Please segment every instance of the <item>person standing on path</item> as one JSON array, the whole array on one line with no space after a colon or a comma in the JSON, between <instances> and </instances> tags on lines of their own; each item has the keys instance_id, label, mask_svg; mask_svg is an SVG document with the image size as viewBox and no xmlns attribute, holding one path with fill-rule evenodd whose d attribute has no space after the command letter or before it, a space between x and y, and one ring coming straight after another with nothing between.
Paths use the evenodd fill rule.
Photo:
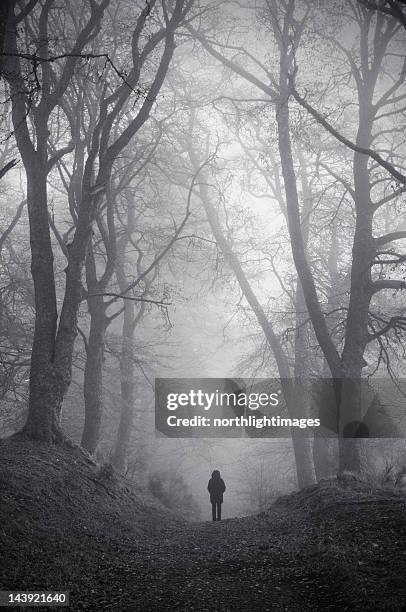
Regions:
<instances>
[{"instance_id":1,"label":"person standing on path","mask_svg":"<svg viewBox=\"0 0 406 612\"><path fill-rule=\"evenodd\" d=\"M207 488L210 494L210 499L212 506L212 521L221 520L221 505L223 502L223 494L226 489L225 483L221 477L219 470L214 470L208 484Z\"/></svg>"}]
</instances>

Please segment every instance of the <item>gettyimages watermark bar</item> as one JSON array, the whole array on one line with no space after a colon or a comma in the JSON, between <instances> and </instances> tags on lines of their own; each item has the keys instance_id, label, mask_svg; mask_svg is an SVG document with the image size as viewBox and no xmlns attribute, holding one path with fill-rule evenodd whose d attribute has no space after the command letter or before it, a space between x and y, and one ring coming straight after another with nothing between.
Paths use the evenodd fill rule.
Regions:
<instances>
[{"instance_id":1,"label":"gettyimages watermark bar","mask_svg":"<svg viewBox=\"0 0 406 612\"><path fill-rule=\"evenodd\" d=\"M206 438L223 437L256 437L285 438L294 435L306 437L399 438L406 438L406 419L403 408L406 391L406 381L402 380L396 384L387 379L376 379L372 382L366 379L282 379L278 378L260 379L226 378L155 378L155 426L158 435L177 438L200 437Z\"/></svg>"}]
</instances>

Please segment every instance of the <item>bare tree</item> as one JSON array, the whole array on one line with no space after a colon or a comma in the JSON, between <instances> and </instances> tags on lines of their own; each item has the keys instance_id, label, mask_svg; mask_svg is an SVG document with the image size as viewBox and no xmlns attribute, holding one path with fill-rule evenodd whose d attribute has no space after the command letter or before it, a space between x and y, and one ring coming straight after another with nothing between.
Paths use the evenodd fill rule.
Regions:
<instances>
[{"instance_id":1,"label":"bare tree","mask_svg":"<svg viewBox=\"0 0 406 612\"><path fill-rule=\"evenodd\" d=\"M30 225L32 267L36 304L36 318L31 366L29 411L25 432L34 438L56 442L61 440L60 419L62 401L71 380L72 352L77 330L77 313L82 297L81 275L91 235L91 230L97 209L108 186L114 161L146 121L164 80L174 49L175 31L191 7L185 0L177 0L169 13L169 7L162 5L163 24L159 24L153 35L145 40L144 31L156 9L154 1L147 3L140 12L134 26L131 44L132 65L128 75L124 78L115 71L118 81L117 86L111 92L105 87L92 134L91 145L83 170L81 197L78 207L75 231L69 250L64 299L58 322L52 249L47 204L47 174L57 160L65 153L73 149L74 144L68 143L50 156L48 123L53 112L60 106L77 67L87 48L100 31L108 0L90 3L89 10L82 13L82 26L75 27L76 20L69 25L76 33L76 39L71 49L64 49L56 56L51 55L49 44L49 27L56 6L53 0L45 0L29 14L30 29L43 42L35 55L28 49L21 49L21 43L17 38L16 15L11 15L7 29L6 57L4 73L10 88L15 137L27 175L27 197ZM144 93L143 100L131 121L117 134L111 130L119 120L127 101L135 92L136 100L140 97L140 80L143 68L153 52L162 49L155 73ZM30 91L23 69L30 65L37 91Z\"/></svg>"},{"instance_id":2,"label":"bare tree","mask_svg":"<svg viewBox=\"0 0 406 612\"><path fill-rule=\"evenodd\" d=\"M292 418L297 418L300 402L296 394L297 390L291 379L290 365L279 336L275 329L272 321L265 311L254 291L240 261L222 228L218 213L213 203L213 198L210 192L210 178L204 168L201 177L197 184L197 194L204 208L210 228L218 246L223 254L225 260L233 272L244 296L255 316L275 357L279 373L282 380L283 391L288 411ZM296 462L298 483L300 488L314 483L314 473L312 464L309 440L301 436L297 436L292 430L292 439ZM202 161L192 143L204 139L203 132L194 127L195 121L192 110L187 147L192 167L196 172L201 167Z\"/></svg>"},{"instance_id":3,"label":"bare tree","mask_svg":"<svg viewBox=\"0 0 406 612\"><path fill-rule=\"evenodd\" d=\"M333 378L338 409L337 420L340 434L352 437L356 431L348 431L347 425L352 422L354 426L362 420L359 383L364 365L364 352L368 343L378 335L368 333L368 316L371 299L381 289L403 289L405 281L373 279L372 270L379 247L404 237L403 231L391 233L376 239L373 235L373 218L377 208L388 201L385 197L378 202L371 201L369 157L403 185L405 178L393 164L371 148L372 127L379 110L396 98L397 89L403 84L402 74L375 102L372 98L385 53L396 30L396 22L378 14L374 25L370 13L360 10L357 17L360 35L361 65L357 66L355 59L347 55L357 87L360 116L356 143L339 134L319 113L313 111L312 115L342 143L354 151L353 174L356 218L352 252L350 295L346 321L346 332L343 350L340 354L331 336L317 290L315 279L307 257L300 215L300 207L291 136L291 120L289 101L291 94L310 113L311 108L304 98L298 95L293 85L297 69L296 57L310 9L305 3L300 4L298 12L294 0L265 6L262 17L270 23L279 53L279 74L276 78L253 55L241 48L211 40L190 28L191 32L207 51L228 68L267 95L276 108L276 119L278 130L278 145L285 190L288 223L293 257L317 340L324 354ZM360 470L363 459L361 442L344 439L341 440L340 469ZM223 53L226 48L236 51L265 73L266 78L257 77L257 71L250 71L235 59L230 59ZM391 326L402 325L401 320L395 317L382 333L387 332ZM372 62L369 63L365 45L370 45L372 40ZM390 197L403 192L403 186Z\"/></svg>"}]
</instances>

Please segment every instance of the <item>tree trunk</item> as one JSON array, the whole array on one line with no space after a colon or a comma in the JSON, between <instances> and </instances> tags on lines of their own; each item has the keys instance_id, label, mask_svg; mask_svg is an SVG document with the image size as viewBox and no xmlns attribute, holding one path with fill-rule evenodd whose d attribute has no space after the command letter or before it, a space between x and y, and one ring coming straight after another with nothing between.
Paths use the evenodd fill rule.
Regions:
<instances>
[{"instance_id":1,"label":"tree trunk","mask_svg":"<svg viewBox=\"0 0 406 612\"><path fill-rule=\"evenodd\" d=\"M122 333L122 345L120 363L121 397L120 416L113 461L114 466L121 472L127 471L129 450L134 428L135 382L135 373L133 349L133 340L135 328L141 320L145 310L145 303L140 304L137 315L135 312L135 303L130 300L124 300L124 311ZM136 220L134 198L127 194L128 207L127 212L127 232L118 243L116 267L116 275L121 294L125 292L128 283L125 272L126 250L131 233L135 230Z\"/></svg>"},{"instance_id":2,"label":"tree trunk","mask_svg":"<svg viewBox=\"0 0 406 612\"><path fill-rule=\"evenodd\" d=\"M121 395L121 407L119 424L113 462L114 466L121 472L125 471L127 466L127 462L134 424L135 386L135 372L133 352L133 340L134 306L133 302L125 300L125 305L122 338L122 347L120 363Z\"/></svg>"},{"instance_id":3,"label":"tree trunk","mask_svg":"<svg viewBox=\"0 0 406 612\"><path fill-rule=\"evenodd\" d=\"M26 88L17 56L17 26L11 9L8 15L9 19L4 31L6 39L4 46L11 55L4 62L3 68L10 87L12 106L12 117L16 142L25 168L27 181L27 205L30 231L31 267L34 289L36 310L30 374L28 417L23 432L35 439L50 442L57 442L61 440L60 415L63 396L61 392L59 375L55 363L55 337L57 325L57 310L52 247L48 220L47 191L47 139L48 135L47 116L39 113L35 118L36 148L32 142L27 121L27 100L25 92Z\"/></svg>"},{"instance_id":4,"label":"tree trunk","mask_svg":"<svg viewBox=\"0 0 406 612\"><path fill-rule=\"evenodd\" d=\"M327 479L335 477L338 471L338 439L334 438L324 437L315 435L313 443L313 456L315 472L317 483L322 479Z\"/></svg>"},{"instance_id":5,"label":"tree trunk","mask_svg":"<svg viewBox=\"0 0 406 612\"><path fill-rule=\"evenodd\" d=\"M339 462L338 431L337 438L324 436L322 432L319 436L316 429L313 445L313 455L315 470L317 481L328 478L332 478L337 475ZM327 259L327 263L329 279L328 297L327 308L329 313L340 307L340 300L336 294L346 291L344 286L341 290L337 290L341 286L338 265L339 258L338 225L337 217L335 217L330 225L330 246ZM323 358L322 379L328 379L332 376L325 358ZM329 330L333 341L336 341L334 331L329 324Z\"/></svg>"},{"instance_id":6,"label":"tree trunk","mask_svg":"<svg viewBox=\"0 0 406 612\"><path fill-rule=\"evenodd\" d=\"M356 221L353 241L350 296L348 308L345 340L342 355L342 368L343 378L342 400L340 406L340 439L339 472L361 472L365 469L366 455L366 441L359 438L348 437L356 435L357 423L362 423L361 381L365 350L368 340L368 316L372 292L371 262L374 258L376 250L372 232L374 208L371 199L370 175L368 165L369 157L355 151L353 161L354 199L356 214ZM377 75L371 71L359 91L359 123L356 143L362 147L369 148L372 140L372 126L373 122L372 99Z\"/></svg>"},{"instance_id":7,"label":"tree trunk","mask_svg":"<svg viewBox=\"0 0 406 612\"><path fill-rule=\"evenodd\" d=\"M84 379L85 420L81 443L83 447L91 453L95 453L100 437L100 432L103 408L103 391L102 384L103 382L102 371L104 359L105 339L105 334L108 320L105 315L105 308L102 298L90 298L89 303L93 302L90 307L91 319L89 337L86 350L86 361Z\"/></svg>"},{"instance_id":8,"label":"tree trunk","mask_svg":"<svg viewBox=\"0 0 406 612\"><path fill-rule=\"evenodd\" d=\"M81 444L91 453L95 453L99 442L103 408L103 369L105 345L105 335L109 320L107 316L103 295L97 295L101 292L97 277L96 263L93 251L90 247L85 264L88 296L87 300L90 317L90 328L88 341L86 347L86 360L84 378L85 420Z\"/></svg>"},{"instance_id":9,"label":"tree trunk","mask_svg":"<svg viewBox=\"0 0 406 612\"><path fill-rule=\"evenodd\" d=\"M309 405L309 352L307 335L308 325L308 315L302 286L299 278L297 278L295 296L295 337L294 376L297 390L295 400L295 404L298 418L308 415ZM296 448L295 452L298 469L298 478L302 484L300 488L314 484L316 479L313 458L311 438L305 438L301 435L297 436L293 430L293 441ZM310 218L312 210L312 194L307 175L306 159L298 146L298 152L303 198L302 209L300 214L304 248L307 252L310 226Z\"/></svg>"},{"instance_id":10,"label":"tree trunk","mask_svg":"<svg viewBox=\"0 0 406 612\"><path fill-rule=\"evenodd\" d=\"M32 150L27 167L27 201L30 229L31 261L31 271L33 280L36 306L34 335L32 348L29 393L29 410L24 432L32 438L48 442L59 442L62 438L60 423L61 409L63 397L59 376L54 364L55 350L55 338L57 323L57 313L53 263L53 255L48 222L46 156Z\"/></svg>"},{"instance_id":11,"label":"tree trunk","mask_svg":"<svg viewBox=\"0 0 406 612\"><path fill-rule=\"evenodd\" d=\"M294 263L300 280L307 307L317 339L329 365L333 377L339 378L341 374L341 362L340 357L331 339L320 304L314 279L310 266L307 260L305 246L302 233L296 177L294 166L290 133L290 118L288 104L288 88L281 77L281 102L277 111L278 141L286 199L289 235L291 240L291 246Z\"/></svg>"},{"instance_id":12,"label":"tree trunk","mask_svg":"<svg viewBox=\"0 0 406 612\"><path fill-rule=\"evenodd\" d=\"M308 348L306 342L306 326L304 322L307 317L306 306L302 289L299 278L297 281L295 300L296 319L295 342L295 358L294 375L296 392L294 400L294 410L290 406L289 415L293 418L302 418L307 415L309 399L308 378L309 374L308 367ZM298 482L299 488L303 488L314 484L316 479L313 460L311 438L303 437L302 433L292 427L292 439L296 461ZM294 416L292 412L296 413Z\"/></svg>"},{"instance_id":13,"label":"tree trunk","mask_svg":"<svg viewBox=\"0 0 406 612\"><path fill-rule=\"evenodd\" d=\"M292 428L292 442L295 460L297 480L299 489L313 485L316 480L312 452L311 439L302 436L297 433L295 428ZM293 415L293 411L288 408L289 418L295 418Z\"/></svg>"},{"instance_id":14,"label":"tree trunk","mask_svg":"<svg viewBox=\"0 0 406 612\"><path fill-rule=\"evenodd\" d=\"M295 428L292 428L292 442L295 459L296 471L298 487L300 489L313 485L315 482L315 472L313 463L312 450L310 439L300 436L296 433ZM291 411L288 416L292 416Z\"/></svg>"},{"instance_id":15,"label":"tree trunk","mask_svg":"<svg viewBox=\"0 0 406 612\"><path fill-rule=\"evenodd\" d=\"M306 257L299 213L299 203L290 137L287 76L288 68L282 55L281 62L281 103L277 111L278 141L287 202L288 224L294 262L302 285L307 307L317 339L330 368L331 374L335 382L334 387L336 402L339 412L338 417L340 440L340 448L339 471L359 471L364 457L359 440L343 439L347 422L360 419L360 403L357 403L357 397L348 393L349 382L342 378L343 374L353 380L361 376L367 329L365 322L368 310L369 300L364 299L365 284L363 281L361 288L356 286L356 279L364 281L366 275L370 274L369 257L365 258L366 253L370 256L370 243L360 242L361 235L365 237L365 232L369 222L357 214L357 225L354 240L350 303L347 317L346 340L347 348L346 357L341 359L332 340L320 305L312 272ZM350 329L354 332L349 334Z\"/></svg>"}]
</instances>

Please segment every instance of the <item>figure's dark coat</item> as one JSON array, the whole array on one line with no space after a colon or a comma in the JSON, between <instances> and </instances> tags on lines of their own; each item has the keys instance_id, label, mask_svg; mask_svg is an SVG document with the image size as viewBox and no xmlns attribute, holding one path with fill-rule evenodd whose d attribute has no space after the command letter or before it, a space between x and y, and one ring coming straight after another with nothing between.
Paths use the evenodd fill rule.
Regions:
<instances>
[{"instance_id":1,"label":"figure's dark coat","mask_svg":"<svg viewBox=\"0 0 406 612\"><path fill-rule=\"evenodd\" d=\"M218 477L213 477L209 480L208 487L207 487L210 494L210 499L211 503L220 502L218 503L223 503L223 494L226 489L225 483L221 477L217 476Z\"/></svg>"}]
</instances>

